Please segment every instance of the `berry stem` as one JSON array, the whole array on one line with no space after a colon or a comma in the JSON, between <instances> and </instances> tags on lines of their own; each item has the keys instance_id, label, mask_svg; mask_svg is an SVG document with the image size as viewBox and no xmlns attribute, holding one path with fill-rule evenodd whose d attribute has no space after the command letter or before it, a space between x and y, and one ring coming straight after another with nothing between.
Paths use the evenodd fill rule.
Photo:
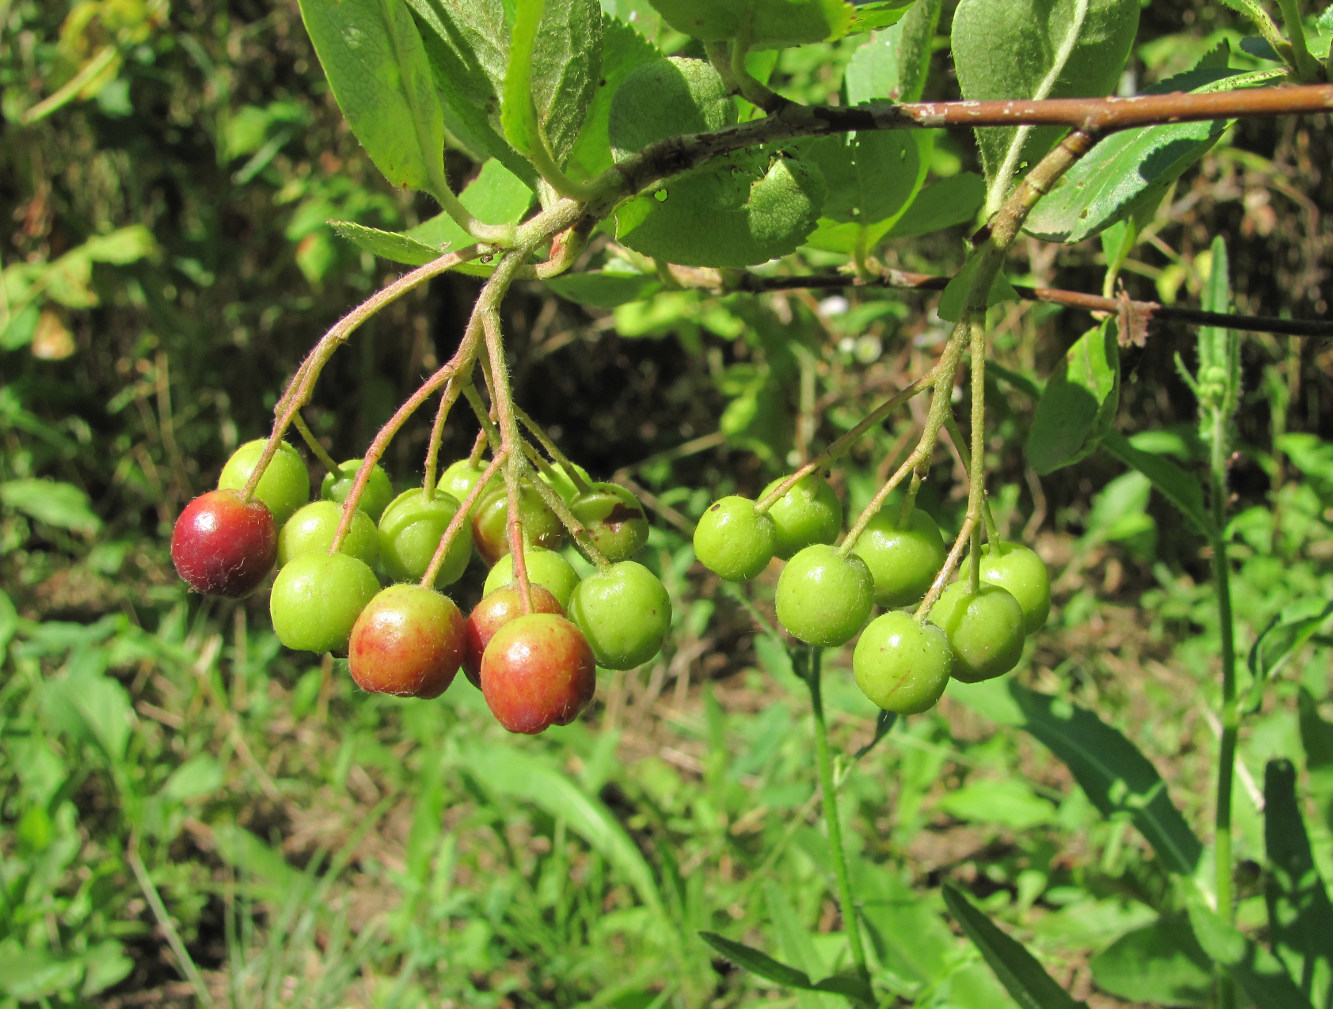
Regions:
<instances>
[{"instance_id":1,"label":"berry stem","mask_svg":"<svg viewBox=\"0 0 1333 1009\"><path fill-rule=\"evenodd\" d=\"M454 376L445 387L433 422L427 450L423 483L423 495L427 501L432 500L435 492L439 450L443 435L444 426L451 409L457 401L464 385L469 383L461 380L459 376Z\"/></svg>"},{"instance_id":2,"label":"berry stem","mask_svg":"<svg viewBox=\"0 0 1333 1009\"><path fill-rule=\"evenodd\" d=\"M544 481L538 480L534 482L534 488L586 555L599 569L609 567L611 562L593 541L586 526L574 515L564 500L555 489ZM538 467L546 465L531 446L525 445L525 449ZM566 472L574 472L566 467Z\"/></svg>"},{"instance_id":3,"label":"berry stem","mask_svg":"<svg viewBox=\"0 0 1333 1009\"><path fill-rule=\"evenodd\" d=\"M764 513L804 477L828 465L842 455L868 431L879 424L894 410L925 390L938 372L939 364L882 403L856 425L785 479L755 505L759 513Z\"/></svg>"},{"instance_id":4,"label":"berry stem","mask_svg":"<svg viewBox=\"0 0 1333 1009\"><path fill-rule=\"evenodd\" d=\"M338 474L338 464L319 442L310 430L301 414L297 412L293 418L293 425L297 430L308 448L320 463L331 473Z\"/></svg>"},{"instance_id":5,"label":"berry stem","mask_svg":"<svg viewBox=\"0 0 1333 1009\"><path fill-rule=\"evenodd\" d=\"M275 407L276 420L268 441L241 493L242 500L249 501L297 412L309 402L319 375L333 354L357 328L382 309L418 286L464 262L477 258L484 252L482 246L475 245L447 253L411 271L377 291L334 324L321 338L299 366ZM371 466L364 466L355 493L368 477ZM346 508L344 526L350 522Z\"/></svg>"},{"instance_id":6,"label":"berry stem","mask_svg":"<svg viewBox=\"0 0 1333 1009\"><path fill-rule=\"evenodd\" d=\"M460 503L459 509L447 526L420 582L421 587L432 588L452 543L469 517L473 507L490 481L503 463L505 457L503 453L494 458L483 472L481 477L468 492Z\"/></svg>"},{"instance_id":7,"label":"berry stem","mask_svg":"<svg viewBox=\"0 0 1333 1009\"><path fill-rule=\"evenodd\" d=\"M521 424L527 428L555 464L559 465L579 493L589 490L589 485L582 477L572 462L558 447L543 428L538 424L520 407L515 404L514 411Z\"/></svg>"},{"instance_id":8,"label":"berry stem","mask_svg":"<svg viewBox=\"0 0 1333 1009\"><path fill-rule=\"evenodd\" d=\"M858 976L869 986L870 980L866 955L860 932L858 913L852 893L837 804L837 793L821 688L821 650L815 646L799 650L793 657L795 666L802 673L810 693L822 803L840 908L849 948Z\"/></svg>"}]
</instances>

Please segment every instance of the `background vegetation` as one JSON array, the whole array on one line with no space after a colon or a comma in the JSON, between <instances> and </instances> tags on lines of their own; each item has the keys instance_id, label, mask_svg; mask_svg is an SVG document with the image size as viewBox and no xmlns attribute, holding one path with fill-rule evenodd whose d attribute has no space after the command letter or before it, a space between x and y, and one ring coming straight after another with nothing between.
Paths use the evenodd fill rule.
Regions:
<instances>
[{"instance_id":1,"label":"background vegetation","mask_svg":"<svg viewBox=\"0 0 1333 1009\"><path fill-rule=\"evenodd\" d=\"M794 997L735 969L695 936L702 929L760 946L818 977L837 968L842 944L818 811L803 689L780 642L756 629L772 594L743 599L692 564L689 525L709 500L735 489L749 494L859 419L867 404L928 367L941 334L927 294L773 295L761 300L682 293L611 313L574 306L532 286L506 303L517 397L591 472L635 483L657 514L651 556L676 601L676 628L665 655L640 671L606 678L594 716L535 740L508 737L465 684L430 703L359 696L341 666L284 653L268 629L263 597L230 604L189 598L167 563L169 523L239 443L266 432L279 388L319 333L390 274L325 227L329 217L398 229L434 212L388 189L345 129L292 3L0 0L0 205L9 221L0 254L0 1005L733 1005ZM1201 1004L1207 997L1207 960L1184 948L1170 986L1146 988L1124 939L1169 889L1162 866L1126 819L1105 819L1046 749L994 720L982 693L903 723L856 763L840 785L859 898L877 911L876 961L917 1005L996 1006L1008 997L943 917L939 883L953 882L1037 952L1053 975L1088 1004ZM1054 572L1058 610L1017 673L1019 681L1096 711L1151 758L1197 833L1210 823L1218 629L1202 542L1141 478L1102 455L1038 480L1021 451L1033 404L1014 382L992 379L992 486L1001 526L1035 544ZM1217 233L1226 236L1238 310L1310 318L1329 315L1333 143L1326 118L1243 122L1174 191L1126 270L1133 295L1197 304ZM1238 646L1245 655L1274 616L1333 595L1333 344L1252 334L1242 341L1244 389L1231 477ZM1239 772L1237 851L1255 871L1240 892L1242 925L1261 920L1264 763L1292 759L1323 879L1333 878L1333 744L1329 638L1318 636L1282 666L1246 721ZM332 366L308 419L338 456L356 456L405 390L455 343L476 282L447 276L379 317ZM1127 353L1120 428L1202 473L1193 399L1174 362L1193 353L1193 333L1164 325ZM1162 79L1243 30L1231 12L1199 3L1147 7L1132 71L1141 82ZM1070 310L1015 306L995 345L997 365L1042 379L1085 323ZM835 654L825 688L835 745L850 759L874 737L875 715ZM780 77L812 98L828 98L845 52L806 47L783 53ZM863 503L878 485L899 433L886 427L836 474L846 500ZM944 459L924 491L943 520L962 514L963 485ZM1060 261L1059 286L1098 288L1100 249L1090 242ZM887 254L906 269L956 265L951 247L901 243ZM973 165L971 138L958 134L935 157L940 176ZM1032 242L1024 266L1032 283L1055 277L1052 249ZM390 470L410 473L425 430L395 442ZM949 98L956 86L941 62L930 95ZM459 158L448 166L456 184L476 169Z\"/></svg>"}]
</instances>

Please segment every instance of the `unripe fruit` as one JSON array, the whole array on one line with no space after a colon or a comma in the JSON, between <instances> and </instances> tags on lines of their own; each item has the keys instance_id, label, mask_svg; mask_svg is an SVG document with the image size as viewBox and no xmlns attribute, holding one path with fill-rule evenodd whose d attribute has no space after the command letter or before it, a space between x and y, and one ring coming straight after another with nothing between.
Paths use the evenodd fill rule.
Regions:
<instances>
[{"instance_id":1,"label":"unripe fruit","mask_svg":"<svg viewBox=\"0 0 1333 1009\"><path fill-rule=\"evenodd\" d=\"M616 670L634 669L658 654L669 630L672 612L669 596L660 579L643 565L633 561L623 561L598 570L587 576L576 587L568 605L569 618L583 631L600 667Z\"/></svg>"},{"instance_id":2,"label":"unripe fruit","mask_svg":"<svg viewBox=\"0 0 1333 1009\"><path fill-rule=\"evenodd\" d=\"M857 634L868 620L873 604L873 580L866 563L854 554L843 556L836 547L828 544L814 544L801 550L788 561L779 578L775 601L778 620L791 635L809 644L826 647L834 647L844 644Z\"/></svg>"},{"instance_id":3,"label":"unripe fruit","mask_svg":"<svg viewBox=\"0 0 1333 1009\"><path fill-rule=\"evenodd\" d=\"M399 696L430 698L439 696L452 683L462 660L464 645L464 619L453 601L439 592L415 585L399 584L385 588L372 598L354 622L348 646L349 667L353 679L362 689Z\"/></svg>"},{"instance_id":4,"label":"unripe fruit","mask_svg":"<svg viewBox=\"0 0 1333 1009\"><path fill-rule=\"evenodd\" d=\"M372 522L377 522L394 495L392 483L386 471L376 463L357 503L358 509L366 513ZM337 471L326 474L321 482L321 497L341 504L350 493L363 464L362 459L350 459L339 464Z\"/></svg>"},{"instance_id":5,"label":"unripe fruit","mask_svg":"<svg viewBox=\"0 0 1333 1009\"><path fill-rule=\"evenodd\" d=\"M174 524L170 548L173 562L180 577L195 591L208 595L239 597L247 595L261 583L273 567L277 552L277 528L269 508L257 500L244 502L236 491L215 489L190 501Z\"/></svg>"},{"instance_id":6,"label":"unripe fruit","mask_svg":"<svg viewBox=\"0 0 1333 1009\"><path fill-rule=\"evenodd\" d=\"M278 533L278 563L281 567L299 554L315 552L327 553L332 543L342 516L342 506L330 499L312 502L299 508ZM378 556L378 532L368 514L359 509L353 514L348 533L340 548L341 552L354 556L373 568Z\"/></svg>"},{"instance_id":7,"label":"unripe fruit","mask_svg":"<svg viewBox=\"0 0 1333 1009\"><path fill-rule=\"evenodd\" d=\"M976 593L970 592L967 581L957 581L947 587L930 611L929 620L947 634L954 657L953 678L970 684L1003 675L1014 668L1021 657L1024 641L1022 609L1015 597L1003 588L983 583Z\"/></svg>"},{"instance_id":8,"label":"unripe fruit","mask_svg":"<svg viewBox=\"0 0 1333 1009\"><path fill-rule=\"evenodd\" d=\"M863 693L881 709L901 714L917 714L935 706L946 687L953 667L953 655L946 632L932 624L919 624L907 611L895 610L876 617L860 635L853 653L853 669L856 681Z\"/></svg>"},{"instance_id":9,"label":"unripe fruit","mask_svg":"<svg viewBox=\"0 0 1333 1009\"><path fill-rule=\"evenodd\" d=\"M468 680L479 689L481 664L486 646L497 631L507 623L525 614L521 594L517 584L511 583L487 593L473 609L465 621L463 668ZM552 593L534 583L530 588L531 612L565 615L564 608Z\"/></svg>"},{"instance_id":10,"label":"unripe fruit","mask_svg":"<svg viewBox=\"0 0 1333 1009\"><path fill-rule=\"evenodd\" d=\"M643 507L633 493L617 484L604 482L593 484L586 492L574 496L569 502L570 511L586 528L593 543L608 561L613 563L630 559L648 542L649 523Z\"/></svg>"},{"instance_id":11,"label":"unripe fruit","mask_svg":"<svg viewBox=\"0 0 1333 1009\"><path fill-rule=\"evenodd\" d=\"M551 464L549 471L539 470L539 478L554 490L567 503L571 502L574 497L579 493L578 487L563 464ZM586 470L576 463L571 463L573 471L581 478L583 487L592 484L591 478Z\"/></svg>"},{"instance_id":12,"label":"unripe fruit","mask_svg":"<svg viewBox=\"0 0 1333 1009\"><path fill-rule=\"evenodd\" d=\"M498 630L484 651L481 669L482 691L488 706L499 722L511 732L536 734L553 724L562 725L572 722L593 698L596 682L596 669L593 654L583 635L573 623L559 615L534 613L516 618Z\"/></svg>"},{"instance_id":13,"label":"unripe fruit","mask_svg":"<svg viewBox=\"0 0 1333 1009\"><path fill-rule=\"evenodd\" d=\"M779 558L788 559L803 547L816 543L834 543L842 528L842 508L833 489L821 474L811 473L802 478L769 508L767 513L774 522L776 531L775 552ZM759 496L762 501L787 478L783 477L771 482Z\"/></svg>"},{"instance_id":14,"label":"unripe fruit","mask_svg":"<svg viewBox=\"0 0 1333 1009\"><path fill-rule=\"evenodd\" d=\"M309 553L296 557L280 570L274 582L270 598L270 613L275 634L283 644L292 649L345 654L351 630L359 614L381 588L373 572L364 562L345 554Z\"/></svg>"},{"instance_id":15,"label":"unripe fruit","mask_svg":"<svg viewBox=\"0 0 1333 1009\"><path fill-rule=\"evenodd\" d=\"M310 477L302 458L295 448L286 442L281 442L274 456L256 485L254 496L268 507L277 526L281 527L299 507L310 499ZM218 489L242 491L266 446L266 440L261 439L248 442L239 447L224 466L218 481Z\"/></svg>"},{"instance_id":16,"label":"unripe fruit","mask_svg":"<svg viewBox=\"0 0 1333 1009\"><path fill-rule=\"evenodd\" d=\"M1019 543L1001 542L998 547L988 546L981 560L981 581L1007 589L1018 601L1023 611L1025 633L1029 635L1041 628L1045 623L1050 611L1051 597L1049 577L1045 564L1033 550Z\"/></svg>"},{"instance_id":17,"label":"unripe fruit","mask_svg":"<svg viewBox=\"0 0 1333 1009\"><path fill-rule=\"evenodd\" d=\"M732 495L722 498L712 504L701 517L694 532L693 543L696 556L701 563L725 580L744 581L754 578L765 569L775 554L776 528L772 518L756 511L756 502L745 497Z\"/></svg>"},{"instance_id":18,"label":"unripe fruit","mask_svg":"<svg viewBox=\"0 0 1333 1009\"><path fill-rule=\"evenodd\" d=\"M403 492L386 507L380 519L378 530L380 562L386 574L394 581L418 581L424 576L446 530L460 508L458 500L448 493L437 491L428 500L420 487ZM446 586L457 580L466 568L472 553L471 541L464 525L450 544L434 583L436 587Z\"/></svg>"},{"instance_id":19,"label":"unripe fruit","mask_svg":"<svg viewBox=\"0 0 1333 1009\"><path fill-rule=\"evenodd\" d=\"M579 575L562 554L556 551L534 546L527 546L524 550L524 559L529 582L544 587L556 597L562 608L567 607L570 597L579 581ZM514 581L513 555L507 554L498 560L490 570L484 583L483 593L488 594Z\"/></svg>"},{"instance_id":20,"label":"unripe fruit","mask_svg":"<svg viewBox=\"0 0 1333 1009\"><path fill-rule=\"evenodd\" d=\"M884 509L874 516L853 545L852 552L864 560L870 569L875 585L875 600L878 605L890 608L911 606L922 599L942 567L948 552L937 525L929 515L919 509L913 509L906 525L899 528L896 514Z\"/></svg>"},{"instance_id":21,"label":"unripe fruit","mask_svg":"<svg viewBox=\"0 0 1333 1009\"><path fill-rule=\"evenodd\" d=\"M473 540L478 553L486 564L493 565L510 551L507 531L508 515L508 502L506 489L502 486L487 492L480 500L472 516ZM557 549L564 540L565 530L559 519L530 483L522 483L519 488L520 521L526 542L550 549Z\"/></svg>"},{"instance_id":22,"label":"unripe fruit","mask_svg":"<svg viewBox=\"0 0 1333 1009\"><path fill-rule=\"evenodd\" d=\"M459 502L463 501L485 472L485 464L475 466L466 458L454 462L445 469L437 484L438 489L453 495ZM493 475L488 484L488 490L497 486L504 486L498 473Z\"/></svg>"}]
</instances>

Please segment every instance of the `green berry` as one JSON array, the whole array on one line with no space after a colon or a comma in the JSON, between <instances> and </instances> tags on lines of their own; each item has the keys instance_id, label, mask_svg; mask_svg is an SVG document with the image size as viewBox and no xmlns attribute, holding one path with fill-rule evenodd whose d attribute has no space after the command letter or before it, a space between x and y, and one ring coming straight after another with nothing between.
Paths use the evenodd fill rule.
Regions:
<instances>
[{"instance_id":1,"label":"green berry","mask_svg":"<svg viewBox=\"0 0 1333 1009\"><path fill-rule=\"evenodd\" d=\"M669 596L660 579L647 568L635 561L623 561L595 571L578 584L569 600L568 616L583 632L600 666L608 669L623 670L635 668L657 655L669 631L672 613Z\"/></svg>"},{"instance_id":2,"label":"green berry","mask_svg":"<svg viewBox=\"0 0 1333 1009\"><path fill-rule=\"evenodd\" d=\"M279 529L295 511L310 499L310 477L302 458L295 448L283 441L256 485L254 497L268 506ZM218 488L242 491L266 447L266 440L261 439L248 442L239 447L224 466L218 480Z\"/></svg>"},{"instance_id":3,"label":"green berry","mask_svg":"<svg viewBox=\"0 0 1333 1009\"><path fill-rule=\"evenodd\" d=\"M373 468L357 504L358 509L364 511L373 522L377 522L394 495L392 483L386 471L377 464ZM321 484L321 497L341 504L349 494L362 467L363 459L350 459L341 463L336 471L325 475Z\"/></svg>"},{"instance_id":4,"label":"green berry","mask_svg":"<svg viewBox=\"0 0 1333 1009\"><path fill-rule=\"evenodd\" d=\"M727 496L713 503L701 517L694 532L693 543L696 556L701 563L725 580L744 581L754 578L765 569L775 555L776 527L770 516L757 512L755 501L741 496Z\"/></svg>"},{"instance_id":5,"label":"green berry","mask_svg":"<svg viewBox=\"0 0 1333 1009\"><path fill-rule=\"evenodd\" d=\"M472 536L478 553L486 564L493 565L502 557L509 553L508 528L508 495L503 485L487 492L478 502L472 516ZM550 549L557 549L564 541L566 529L532 484L525 482L519 485L518 499L521 525L525 542Z\"/></svg>"},{"instance_id":6,"label":"green berry","mask_svg":"<svg viewBox=\"0 0 1333 1009\"><path fill-rule=\"evenodd\" d=\"M833 489L821 474L811 473L802 478L766 511L773 521L776 529L775 552L779 558L788 559L803 547L816 543L834 543L842 528L842 508ZM763 500L784 481L785 477L770 483L759 497Z\"/></svg>"},{"instance_id":7,"label":"green berry","mask_svg":"<svg viewBox=\"0 0 1333 1009\"><path fill-rule=\"evenodd\" d=\"M586 528L593 543L611 563L629 559L641 549L648 540L649 524L643 507L632 492L614 483L595 483L585 492L575 495L569 502L570 511Z\"/></svg>"},{"instance_id":8,"label":"green berry","mask_svg":"<svg viewBox=\"0 0 1333 1009\"><path fill-rule=\"evenodd\" d=\"M579 492L579 487L563 464L554 464L549 467L549 472L545 470L539 471L539 477L549 486L568 504ZM583 486L591 485L592 481L587 471L581 466L575 463L571 463L572 470L581 480Z\"/></svg>"},{"instance_id":9,"label":"green berry","mask_svg":"<svg viewBox=\"0 0 1333 1009\"><path fill-rule=\"evenodd\" d=\"M318 500L303 506L294 513L279 532L277 560L280 567L303 553L328 552L342 518L342 506L331 500ZM375 524L366 513L358 509L353 515L347 534L341 546L341 552L353 555L373 568L378 558L378 534Z\"/></svg>"},{"instance_id":10,"label":"green berry","mask_svg":"<svg viewBox=\"0 0 1333 1009\"><path fill-rule=\"evenodd\" d=\"M888 608L908 607L922 599L942 567L947 555L947 550L937 524L926 512L914 508L905 526L900 527L895 514L886 509L876 514L853 545L853 553L862 558L870 569L875 585L875 600L878 605Z\"/></svg>"},{"instance_id":11,"label":"green berry","mask_svg":"<svg viewBox=\"0 0 1333 1009\"><path fill-rule=\"evenodd\" d=\"M797 552L783 569L778 582L775 601L778 620L793 637L812 645L834 647L846 643L864 627L873 606L873 580L865 562L853 554L843 556L836 547L828 544L814 544Z\"/></svg>"},{"instance_id":12,"label":"green berry","mask_svg":"<svg viewBox=\"0 0 1333 1009\"><path fill-rule=\"evenodd\" d=\"M380 562L389 578L396 581L419 581L424 575L448 527L461 507L458 500L448 493L436 491L429 499L420 487L401 493L385 509L378 526ZM449 585L461 576L471 557L471 542L465 528L461 527L449 547L434 584L437 588Z\"/></svg>"},{"instance_id":13,"label":"green berry","mask_svg":"<svg viewBox=\"0 0 1333 1009\"><path fill-rule=\"evenodd\" d=\"M1022 608L1014 596L1001 587L983 583L976 593L971 592L966 581L958 581L948 586L930 610L929 621L946 632L955 660L951 676L963 682L974 683L1000 676L1014 668L1021 657L1024 641Z\"/></svg>"},{"instance_id":14,"label":"green berry","mask_svg":"<svg viewBox=\"0 0 1333 1009\"><path fill-rule=\"evenodd\" d=\"M437 485L438 489L453 495L458 501L462 502L484 474L485 465L474 465L467 459L461 459L448 466L440 478ZM495 487L503 485L500 475L496 472L487 485L487 489L484 494Z\"/></svg>"},{"instance_id":15,"label":"green berry","mask_svg":"<svg viewBox=\"0 0 1333 1009\"><path fill-rule=\"evenodd\" d=\"M579 581L579 576L571 565L559 552L529 545L525 547L524 556L529 582L544 587L554 595L562 607L567 608L570 597ZM485 579L483 594L487 595L513 582L513 555L507 554L495 563Z\"/></svg>"},{"instance_id":16,"label":"green berry","mask_svg":"<svg viewBox=\"0 0 1333 1009\"><path fill-rule=\"evenodd\" d=\"M270 597L270 613L274 630L280 641L289 648L317 652L346 653L350 633L358 616L380 588L374 573L364 562L347 554L307 553L294 558L277 573Z\"/></svg>"},{"instance_id":17,"label":"green berry","mask_svg":"<svg viewBox=\"0 0 1333 1009\"><path fill-rule=\"evenodd\" d=\"M907 611L895 610L876 617L862 632L853 652L853 669L856 681L863 693L881 709L901 714L917 714L935 706L947 685L953 667L953 655L946 632L932 624L919 624Z\"/></svg>"},{"instance_id":18,"label":"green berry","mask_svg":"<svg viewBox=\"0 0 1333 1009\"><path fill-rule=\"evenodd\" d=\"M1045 623L1050 611L1051 595L1049 576L1045 565L1034 551L1024 545L1003 541L998 547L988 546L981 560L981 581L1007 589L1018 601L1023 611L1025 633L1029 635L1041 628Z\"/></svg>"}]
</instances>

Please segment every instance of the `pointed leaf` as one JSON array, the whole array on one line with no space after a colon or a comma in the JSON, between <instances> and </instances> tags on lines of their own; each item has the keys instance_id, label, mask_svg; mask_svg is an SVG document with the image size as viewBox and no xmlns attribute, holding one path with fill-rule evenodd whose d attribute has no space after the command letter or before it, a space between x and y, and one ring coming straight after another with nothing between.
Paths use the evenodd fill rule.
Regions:
<instances>
[{"instance_id":1,"label":"pointed leaf","mask_svg":"<svg viewBox=\"0 0 1333 1009\"><path fill-rule=\"evenodd\" d=\"M449 130L477 157L491 156L499 160L514 174L535 184L536 175L531 165L502 138L500 96L507 67L509 36L502 0L406 0L419 20Z\"/></svg>"},{"instance_id":2,"label":"pointed leaf","mask_svg":"<svg viewBox=\"0 0 1333 1009\"><path fill-rule=\"evenodd\" d=\"M1211 538L1215 533L1213 522L1205 510L1199 481L1162 456L1141 450L1133 445L1116 431L1108 431L1102 441L1102 446L1107 452L1147 477L1156 489L1180 511L1200 533Z\"/></svg>"},{"instance_id":3,"label":"pointed leaf","mask_svg":"<svg viewBox=\"0 0 1333 1009\"><path fill-rule=\"evenodd\" d=\"M1098 142L1094 149L1077 163L1034 208L1023 226L1027 232L1043 239L1071 243L1091 237L1117 221L1126 220L1138 207L1155 207L1170 185L1214 146L1231 123L1225 119L1200 122L1169 124L1119 132ZM1222 67L1190 71L1148 89L1144 93L1221 90L1214 82L1236 77L1236 72Z\"/></svg>"},{"instance_id":4,"label":"pointed leaf","mask_svg":"<svg viewBox=\"0 0 1333 1009\"><path fill-rule=\"evenodd\" d=\"M811 937L782 888L769 881L764 888L765 896L780 951L787 962L809 977L823 975L826 969L814 947ZM803 992L798 998L798 1004L804 1009L815 1009L828 1004L828 1000ZM812 984L798 987L813 988Z\"/></svg>"},{"instance_id":5,"label":"pointed leaf","mask_svg":"<svg viewBox=\"0 0 1333 1009\"><path fill-rule=\"evenodd\" d=\"M300 0L301 13L335 97L355 134L377 167L393 185L427 191L443 184L444 116L422 39L409 9L394 0Z\"/></svg>"},{"instance_id":6,"label":"pointed leaf","mask_svg":"<svg viewBox=\"0 0 1333 1009\"><path fill-rule=\"evenodd\" d=\"M721 955L743 969L763 979L784 987L808 990L812 984L809 977L803 972L779 961L748 945L728 939L716 933L699 930L698 935Z\"/></svg>"},{"instance_id":7,"label":"pointed leaf","mask_svg":"<svg viewBox=\"0 0 1333 1009\"><path fill-rule=\"evenodd\" d=\"M349 221L331 220L328 224L338 236L379 257L395 262L411 266L419 266L438 258L443 250L411 238L404 234L376 229Z\"/></svg>"},{"instance_id":8,"label":"pointed leaf","mask_svg":"<svg viewBox=\"0 0 1333 1009\"><path fill-rule=\"evenodd\" d=\"M1071 1009L1084 1004L1076 1001L1055 982L1039 963L1021 944L1004 933L985 915L973 906L958 889L947 883L941 888L945 903L951 914L981 953L1006 989L1023 1009Z\"/></svg>"},{"instance_id":9,"label":"pointed leaf","mask_svg":"<svg viewBox=\"0 0 1333 1009\"><path fill-rule=\"evenodd\" d=\"M1291 603L1272 619L1256 640L1248 656L1248 667L1257 680L1262 681L1277 672L1288 659L1299 651L1333 616L1333 601L1308 598Z\"/></svg>"},{"instance_id":10,"label":"pointed leaf","mask_svg":"<svg viewBox=\"0 0 1333 1009\"><path fill-rule=\"evenodd\" d=\"M1200 945L1213 961L1225 970L1240 989L1257 1005L1269 1009L1313 1009L1311 1002L1296 985L1281 962L1272 953L1257 944L1203 903L1197 895L1188 905L1189 922Z\"/></svg>"},{"instance_id":11,"label":"pointed leaf","mask_svg":"<svg viewBox=\"0 0 1333 1009\"><path fill-rule=\"evenodd\" d=\"M1139 0L1069 0L1057 4L1046 0L960 0L952 24L952 50L963 97L969 100L1032 99L1087 96L1102 97L1115 91L1136 34L1140 7ZM1052 148L1063 131L1058 127L1017 127L977 129L976 134L989 187L988 204L993 209L1007 193L1015 178Z\"/></svg>"},{"instance_id":12,"label":"pointed leaf","mask_svg":"<svg viewBox=\"0 0 1333 1009\"><path fill-rule=\"evenodd\" d=\"M958 701L999 723L1024 729L1062 760L1099 811L1105 816L1127 816L1150 843L1168 871L1187 876L1194 872L1202 853L1202 845L1171 800L1158 771L1129 739L1086 709L1062 699L1033 691L1009 681L988 681L952 695Z\"/></svg>"},{"instance_id":13,"label":"pointed leaf","mask_svg":"<svg viewBox=\"0 0 1333 1009\"><path fill-rule=\"evenodd\" d=\"M985 202L985 182L981 176L972 172L961 172L956 175L943 178L922 189L917 196L890 228L885 237L914 237L973 222Z\"/></svg>"},{"instance_id":14,"label":"pointed leaf","mask_svg":"<svg viewBox=\"0 0 1333 1009\"><path fill-rule=\"evenodd\" d=\"M1064 360L1050 376L1037 405L1027 443L1027 456L1034 470L1042 475L1077 462L1092 454L1113 425L1119 401L1120 361L1117 339L1118 327L1114 318L1108 318L1082 335L1066 353Z\"/></svg>"},{"instance_id":15,"label":"pointed leaf","mask_svg":"<svg viewBox=\"0 0 1333 1009\"><path fill-rule=\"evenodd\" d=\"M626 303L646 300L661 290L664 284L659 279L641 274L619 274L593 271L584 273L571 273L547 280L546 285L557 294L572 301L604 309L610 309Z\"/></svg>"},{"instance_id":16,"label":"pointed leaf","mask_svg":"<svg viewBox=\"0 0 1333 1009\"><path fill-rule=\"evenodd\" d=\"M1288 972L1311 1002L1326 1009L1333 997L1333 907L1325 881L1319 875L1295 792L1295 769L1289 761L1275 759L1266 764L1264 790L1265 843L1267 851L1266 897L1269 911L1269 941L1275 955L1284 963Z\"/></svg>"}]
</instances>

